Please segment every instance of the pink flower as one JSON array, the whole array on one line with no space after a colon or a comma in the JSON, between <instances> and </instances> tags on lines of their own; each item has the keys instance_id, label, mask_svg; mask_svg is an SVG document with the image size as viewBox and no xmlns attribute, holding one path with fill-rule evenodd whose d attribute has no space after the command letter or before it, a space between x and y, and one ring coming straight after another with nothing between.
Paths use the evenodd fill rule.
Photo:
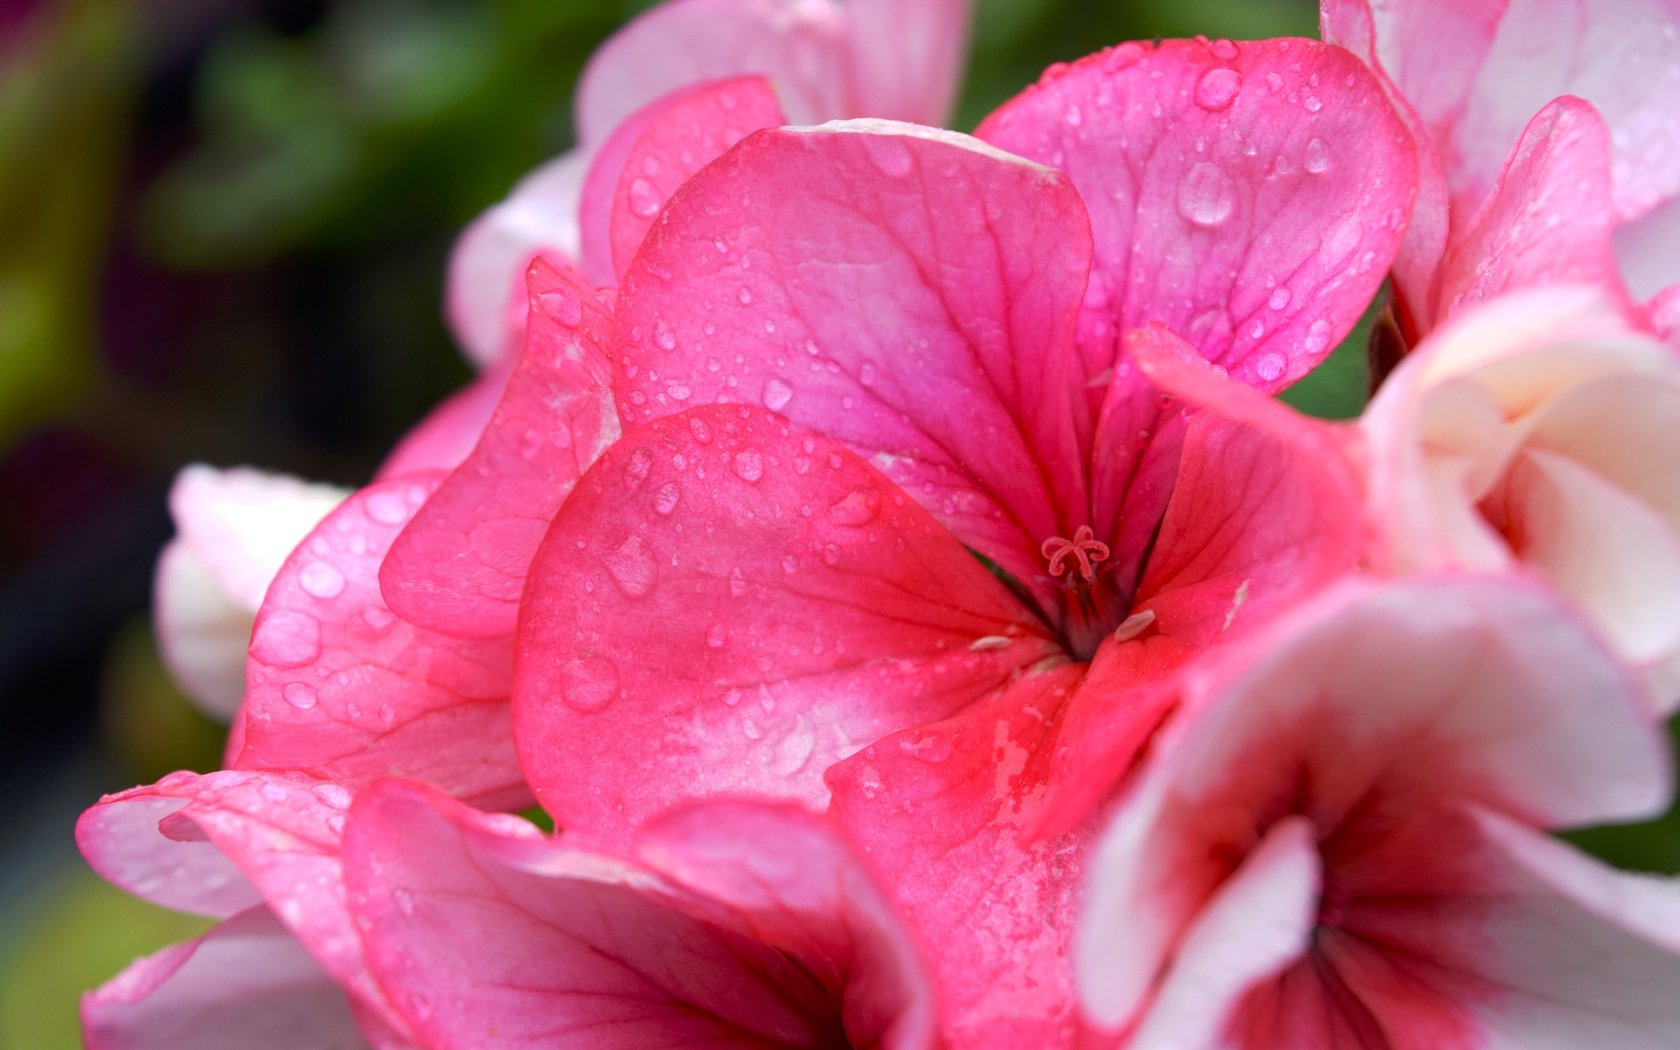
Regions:
<instances>
[{"instance_id":1,"label":"pink flower","mask_svg":"<svg viewBox=\"0 0 1680 1050\"><path fill-rule=\"evenodd\" d=\"M386 781L357 798L345 836L344 867L352 908L372 972L425 1048L479 1048L490 1042L511 1047L800 1046L875 1046L897 1050L934 1047L933 1000L926 971L913 940L847 845L823 821L794 809L744 802L715 802L665 815L639 829L633 849L621 852L590 849L587 836L546 837L518 818L480 813L413 782Z\"/></svg>"},{"instance_id":2,"label":"pink flower","mask_svg":"<svg viewBox=\"0 0 1680 1050\"><path fill-rule=\"evenodd\" d=\"M91 1050L204 1050L235 1045L256 1050L361 1044L358 1031L381 1050L411 1047L404 1023L369 974L347 908L339 849L352 793L343 786L298 772L272 774L224 771L203 776L177 772L152 785L108 796L84 814L76 827L77 844L94 869L118 886L158 905L224 920L201 939L170 947L139 961L82 1000L84 1038Z\"/></svg>"},{"instance_id":3,"label":"pink flower","mask_svg":"<svg viewBox=\"0 0 1680 1050\"><path fill-rule=\"evenodd\" d=\"M514 723L525 772L556 819L619 840L639 821L689 797L750 792L823 805L833 789L837 815L883 869L939 958L947 1032L1008 1045L1061 1039L1073 1009L1065 942L1076 884L1083 816L1121 772L1170 699L1164 676L1226 629L1308 592L1350 565L1359 537L1348 474L1319 428L1211 371L1204 359L1268 392L1306 371L1353 324L1398 243L1414 180L1403 128L1352 57L1302 40L1245 45L1180 42L1095 56L1008 105L981 132L1065 166L1072 178L955 134L873 121L757 133L694 177L673 198L623 275L612 386L627 431L566 497L533 567L520 608ZM1183 327L1193 346L1155 328L1122 346L1117 335L1157 319ZM1215 405L1187 422L1182 405Z\"/></svg>"},{"instance_id":4,"label":"pink flower","mask_svg":"<svg viewBox=\"0 0 1680 1050\"><path fill-rule=\"evenodd\" d=\"M578 145L527 176L504 201L487 211L461 235L450 264L446 313L469 357L486 364L517 350L524 309L522 277L532 258L543 253L580 267L599 283L609 283L588 237L592 217L598 217L586 191L586 175L599 164L595 156L651 102L720 78L752 75L773 82L780 105L796 124L867 115L940 125L947 116L962 74L970 0L844 0L669 0L622 28L595 53L584 73L574 103ZM744 111L722 127L736 129L723 148L761 125ZM722 148L687 167L690 173ZM614 180L624 165L608 164Z\"/></svg>"},{"instance_id":5,"label":"pink flower","mask_svg":"<svg viewBox=\"0 0 1680 1050\"><path fill-rule=\"evenodd\" d=\"M1680 1022L1680 886L1613 871L1544 836L1544 829L1647 816L1664 808L1671 789L1668 754L1635 684L1590 634L1540 590L1505 580L1440 579L1380 587L1349 584L1230 648L1186 678L1185 713L1165 731L1142 777L1108 827L1090 868L1090 897L1079 940L1079 984L1088 1021L1127 1047L1214 1048L1669 1046Z\"/></svg>"},{"instance_id":6,"label":"pink flower","mask_svg":"<svg viewBox=\"0 0 1680 1050\"><path fill-rule=\"evenodd\" d=\"M1364 0L1323 0L1323 36L1367 57L1406 113L1425 161L1423 194L1394 275L1408 334L1419 335L1458 307L1510 289L1559 282L1599 283L1643 322L1672 333L1680 296L1680 271L1671 248L1680 225L1680 31L1680 8L1670 0L1582 3L1571 0L1442 0L1376 5Z\"/></svg>"},{"instance_id":7,"label":"pink flower","mask_svg":"<svg viewBox=\"0 0 1680 1050\"><path fill-rule=\"evenodd\" d=\"M1388 379L1361 419L1376 537L1373 559L1380 568L1423 573L1457 566L1487 572L1530 572L1546 579L1588 615L1629 665L1650 674L1664 711L1680 701L1680 493L1672 465L1680 443L1680 362L1672 349L1628 325L1609 296L1594 288L1554 288L1507 295L1451 319L1421 344Z\"/></svg>"},{"instance_id":8,"label":"pink flower","mask_svg":"<svg viewBox=\"0 0 1680 1050\"><path fill-rule=\"evenodd\" d=\"M248 469L219 470L195 464L180 471L170 494L170 508L178 534L160 555L155 582L155 625L165 662L176 681L204 710L226 720L234 717L244 691L245 652L254 618L269 584L290 551L347 493L335 488Z\"/></svg>"}]
</instances>

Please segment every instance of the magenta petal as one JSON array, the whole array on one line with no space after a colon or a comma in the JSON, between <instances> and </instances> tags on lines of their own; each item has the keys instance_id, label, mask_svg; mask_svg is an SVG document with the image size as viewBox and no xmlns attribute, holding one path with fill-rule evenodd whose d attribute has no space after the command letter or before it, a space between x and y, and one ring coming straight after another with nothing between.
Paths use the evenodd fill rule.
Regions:
<instances>
[{"instance_id":1,"label":"magenta petal","mask_svg":"<svg viewBox=\"0 0 1680 1050\"><path fill-rule=\"evenodd\" d=\"M1156 47L1130 43L1081 61L1002 106L977 131L988 142L1066 171L1085 200L1094 230L1095 263L1079 327L1087 377L1097 384L1128 384L1118 341L1126 332L1157 321L1186 336L1208 358L1249 384L1275 392L1312 369L1351 330L1380 284L1401 243L1418 184L1418 163L1409 135L1365 65L1342 49L1303 40L1244 42L1165 41ZM1134 433L1145 421L1126 421Z\"/></svg>"},{"instance_id":2,"label":"magenta petal","mask_svg":"<svg viewBox=\"0 0 1680 1050\"><path fill-rule=\"evenodd\" d=\"M1561 98L1544 107L1528 124L1487 199L1456 239L1443 265L1439 298L1441 316L1512 289L1558 284L1597 284L1622 302L1631 314L1633 307L1620 277L1612 240L1616 222L1610 193L1610 142L1607 128L1592 107L1577 99Z\"/></svg>"},{"instance_id":3,"label":"magenta petal","mask_svg":"<svg viewBox=\"0 0 1680 1050\"><path fill-rule=\"evenodd\" d=\"M730 828L739 813L726 806L709 814L710 830L669 822L654 833L661 854L684 870L751 896L719 862L756 866L767 914L696 896L634 864L549 841L523 820L473 811L419 785L391 780L370 790L355 806L346 843L346 871L374 971L430 1048L478 1048L492 1031L499 1045L512 1047L793 1046L848 1045L847 1036L883 1035L883 1046L913 1048L927 1043L893 1027L847 1030L853 1010L871 1022L884 990L870 983L882 975L847 970L871 961L872 940L884 934L868 927L869 902L842 900L841 887L865 888L831 847L803 857L787 850L815 830L809 819L775 810ZM904 1007L912 1019L922 999L913 980ZM788 945L777 936L803 926L806 936ZM726 861L710 853L734 832Z\"/></svg>"},{"instance_id":4,"label":"magenta petal","mask_svg":"<svg viewBox=\"0 0 1680 1050\"><path fill-rule=\"evenodd\" d=\"M1094 833L1091 821L1052 841L1027 841L1028 822L1035 816L1048 722L1079 684L1081 668L1064 664L1020 679L948 721L901 732L871 745L828 771L834 794L832 813L890 889L921 940L937 949L933 954L941 1011L941 1032L949 1045L973 1048L1064 1047L1073 1045L1078 1025L1069 945L1081 894L1084 855Z\"/></svg>"},{"instance_id":5,"label":"magenta petal","mask_svg":"<svg viewBox=\"0 0 1680 1050\"><path fill-rule=\"evenodd\" d=\"M197 941L175 945L140 960L83 999L81 1006L84 1044L89 1050L219 1050L231 1046L256 1050L299 1050L303 1048L356 1048L365 1046L343 992L266 908L252 908L223 922Z\"/></svg>"},{"instance_id":6,"label":"magenta petal","mask_svg":"<svg viewBox=\"0 0 1680 1050\"><path fill-rule=\"evenodd\" d=\"M337 508L295 552L271 587L251 638L242 748L230 764L243 769L306 769L324 777L356 784L397 772L426 777L458 794L489 804L516 804L527 796L513 752L507 701L511 660L510 640L460 641L399 620L381 598L376 572L389 544L437 484L437 475L418 475L370 484Z\"/></svg>"},{"instance_id":7,"label":"magenta petal","mask_svg":"<svg viewBox=\"0 0 1680 1050\"><path fill-rule=\"evenodd\" d=\"M747 76L701 84L671 93L636 112L617 128L597 154L585 185L580 205L585 271L598 283L616 285L667 200L687 179L753 131L786 123L770 84L761 76Z\"/></svg>"},{"instance_id":8,"label":"magenta petal","mask_svg":"<svg viewBox=\"0 0 1680 1050\"><path fill-rule=\"evenodd\" d=\"M1089 524L1073 402L1080 382L1069 339L1090 253L1085 216L1072 187L1051 172L952 133L874 122L768 131L752 136L684 186L626 274L618 319L625 343L614 380L626 421L646 421L699 402L759 403L799 424L842 440L878 467L966 542L1027 583L1043 576L1042 541Z\"/></svg>"},{"instance_id":9,"label":"magenta petal","mask_svg":"<svg viewBox=\"0 0 1680 1050\"><path fill-rule=\"evenodd\" d=\"M397 538L378 573L384 598L399 616L426 629L463 638L493 639L511 636L527 569L550 520L584 470L619 433L609 388L604 350L610 338L611 312L574 273L539 259L528 273L532 325L502 399L471 456L440 485Z\"/></svg>"},{"instance_id":10,"label":"magenta petal","mask_svg":"<svg viewBox=\"0 0 1680 1050\"><path fill-rule=\"evenodd\" d=\"M801 434L773 414L743 406L709 406L630 430L582 480L543 541L521 612L514 704L520 755L539 799L563 826L585 827L609 837L677 801L706 795L750 793L823 804L822 771L840 757L892 730L944 717L1053 648L1023 608L953 537L888 480L831 439Z\"/></svg>"}]
</instances>

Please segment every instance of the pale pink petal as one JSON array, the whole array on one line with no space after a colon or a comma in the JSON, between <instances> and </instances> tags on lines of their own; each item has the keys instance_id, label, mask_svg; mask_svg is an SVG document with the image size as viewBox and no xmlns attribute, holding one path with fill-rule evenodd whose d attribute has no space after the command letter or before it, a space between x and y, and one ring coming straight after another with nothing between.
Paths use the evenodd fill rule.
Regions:
<instances>
[{"instance_id":1,"label":"pale pink petal","mask_svg":"<svg viewBox=\"0 0 1680 1050\"><path fill-rule=\"evenodd\" d=\"M244 692L246 652L256 611L230 596L214 571L183 538L175 538L162 550L154 577L153 616L160 652L172 678L201 709L223 721L234 719Z\"/></svg>"},{"instance_id":2,"label":"pale pink petal","mask_svg":"<svg viewBox=\"0 0 1680 1050\"><path fill-rule=\"evenodd\" d=\"M1438 312L1441 317L1511 289L1559 284L1597 284L1619 300L1627 300L1612 244L1615 219L1610 198L1610 142L1603 121L1590 106L1574 98L1561 98L1548 105L1528 124L1487 199L1473 217L1466 219L1443 263Z\"/></svg>"},{"instance_id":3,"label":"pale pink petal","mask_svg":"<svg viewBox=\"0 0 1680 1050\"><path fill-rule=\"evenodd\" d=\"M482 367L515 354L522 343L527 303L522 277L536 256L551 256L562 264L576 262L581 252L578 211L579 195L592 158L587 150L575 149L552 160L525 177L504 200L483 213L459 236L451 255L446 281L445 316L468 357Z\"/></svg>"},{"instance_id":4,"label":"pale pink petal","mask_svg":"<svg viewBox=\"0 0 1680 1050\"><path fill-rule=\"evenodd\" d=\"M949 1045L972 1048L1061 1047L1074 1045L1078 1024L1070 941L1078 912L1086 853L1096 830L1090 819L1055 839L1028 839L1050 754L1045 747L1050 720L1080 683L1082 668L1063 664L1040 672L1030 672L946 722L910 729L879 740L828 771L834 798L831 812L890 890L920 939L931 947L941 1010L941 1032Z\"/></svg>"},{"instance_id":5,"label":"pale pink petal","mask_svg":"<svg viewBox=\"0 0 1680 1050\"><path fill-rule=\"evenodd\" d=\"M231 1046L256 1050L358 1050L369 1045L358 1030L343 992L266 908L258 907L236 914L196 941L176 945L138 960L111 981L83 997L81 1008L84 1044L90 1050L219 1050Z\"/></svg>"},{"instance_id":6,"label":"pale pink petal","mask_svg":"<svg viewBox=\"0 0 1680 1050\"><path fill-rule=\"evenodd\" d=\"M498 1044L513 1047L612 1047L846 1044L849 1032L841 1011L854 1008L891 1047L927 1045L909 1031L874 1027L883 989L869 987L878 976L847 972L850 963L868 960L868 940L882 931L844 929L845 919L827 913L840 887L831 885L816 899L799 896L799 886L822 887L823 876L803 870L836 856L791 858L772 843L804 833L809 819L787 813L780 828L757 822L735 831L770 830L769 840L738 838L729 853L786 889L763 887L781 914L764 916L775 930L760 931L752 913L694 895L636 865L547 840L521 820L475 812L417 784L392 781L378 785L358 800L346 838L346 868L372 967L430 1048L479 1048L493 1032ZM700 848L688 862L707 869L705 838L678 824L659 836L664 851ZM726 822L709 833L714 843L731 833ZM913 1014L921 1001L913 993L902 1007ZM775 934L796 931L795 942L784 946ZM731 885L725 871L700 872ZM814 925L806 929L800 913L809 907ZM852 1006L853 992L873 1000Z\"/></svg>"},{"instance_id":7,"label":"pale pink petal","mask_svg":"<svg viewBox=\"0 0 1680 1050\"><path fill-rule=\"evenodd\" d=\"M1614 194L1618 213L1626 219L1641 215L1680 192L1680 134L1673 117L1680 108L1680 6L1672 0L1620 0L1614 3L1594 3L1589 0L1511 0L1472 92L1465 117L1452 129L1461 196L1472 204L1484 193L1520 128L1551 99L1568 94L1583 98L1604 115L1615 143ZM1437 48L1438 35L1428 45Z\"/></svg>"},{"instance_id":8,"label":"pale pink petal","mask_svg":"<svg viewBox=\"0 0 1680 1050\"><path fill-rule=\"evenodd\" d=\"M740 406L711 406L630 429L585 476L554 522L535 561L521 611L514 708L521 757L539 799L563 826L582 826L609 837L679 800L707 795L748 793L823 804L822 771L836 759L892 730L944 717L1020 668L1052 652L1053 644L1016 599L957 541L892 483L832 439L800 434L768 411Z\"/></svg>"},{"instance_id":9,"label":"pale pink petal","mask_svg":"<svg viewBox=\"0 0 1680 1050\"><path fill-rule=\"evenodd\" d=\"M435 473L376 482L351 497L300 546L275 581L257 619L250 646L243 746L229 764L241 769L299 769L354 784L397 773L427 778L466 798L489 804L517 805L529 797L514 756L508 704L511 640L461 641L400 620L381 598L377 573L387 547L441 480Z\"/></svg>"},{"instance_id":10,"label":"pale pink petal","mask_svg":"<svg viewBox=\"0 0 1680 1050\"><path fill-rule=\"evenodd\" d=\"M382 463L374 478L384 479L427 470L453 470L471 453L502 397L513 367L512 355L494 361L466 386L441 402L401 439Z\"/></svg>"},{"instance_id":11,"label":"pale pink petal","mask_svg":"<svg viewBox=\"0 0 1680 1050\"><path fill-rule=\"evenodd\" d=\"M343 489L247 468L218 469L195 463L179 472L169 498L171 514L180 537L216 576L231 599L255 612L283 561L308 532L349 493Z\"/></svg>"},{"instance_id":12,"label":"pale pink petal","mask_svg":"<svg viewBox=\"0 0 1680 1050\"><path fill-rule=\"evenodd\" d=\"M877 117L897 119L932 126L945 126L960 87L968 48L972 0L919 0L913 4L894 0L847 0L845 7L851 29L851 61L859 93L858 110L834 117Z\"/></svg>"},{"instance_id":13,"label":"pale pink petal","mask_svg":"<svg viewBox=\"0 0 1680 1050\"><path fill-rule=\"evenodd\" d=\"M1680 283L1676 283L1660 292L1647 303L1645 308L1655 331L1671 345L1680 347Z\"/></svg>"},{"instance_id":14,"label":"pale pink petal","mask_svg":"<svg viewBox=\"0 0 1680 1050\"><path fill-rule=\"evenodd\" d=\"M1232 374L1267 391L1280 390L1318 364L1357 322L1399 248L1418 183L1416 154L1405 128L1366 67L1344 50L1300 39L1244 43L1185 41L1125 45L1085 59L1005 104L977 132L988 142L1067 172L1091 211L1096 262L1084 303L1080 331L1086 371L1094 386L1127 384L1119 339L1129 331L1157 321L1178 332ZM1122 445L1149 422L1140 405L1138 416L1109 439Z\"/></svg>"},{"instance_id":15,"label":"pale pink petal","mask_svg":"<svg viewBox=\"0 0 1680 1050\"><path fill-rule=\"evenodd\" d=\"M625 278L619 313L624 346L614 380L626 421L646 421L694 403L757 403L852 446L973 547L1031 587L1048 589L1040 544L1086 524L1084 473L1074 434L1078 375L1069 339L1089 256L1085 217L1073 189L1056 174L954 133L865 120L813 129L760 131L689 182L645 243Z\"/></svg>"},{"instance_id":16,"label":"pale pink petal","mask_svg":"<svg viewBox=\"0 0 1680 1050\"><path fill-rule=\"evenodd\" d=\"M1655 1050L1672 1046L1675 1032L1680 1030L1680 1000L1673 991L1680 983L1680 886L1675 880L1615 871L1527 827L1488 811L1474 814L1488 855L1481 862L1487 900L1476 959L1482 978L1497 991L1474 1004L1473 1014L1484 1035L1480 1045L1527 1050L1568 1050L1592 1045Z\"/></svg>"},{"instance_id":17,"label":"pale pink petal","mask_svg":"<svg viewBox=\"0 0 1680 1050\"><path fill-rule=\"evenodd\" d=\"M604 353L611 339L611 311L576 274L539 259L528 274L532 324L506 390L472 454L429 498L396 538L378 572L384 598L401 617L426 629L464 638L496 639L511 635L527 569L550 520L584 470L618 434L618 422L608 385L608 366Z\"/></svg>"},{"instance_id":18,"label":"pale pink petal","mask_svg":"<svg viewBox=\"0 0 1680 1050\"><path fill-rule=\"evenodd\" d=\"M1489 498L1499 524L1517 558L1541 572L1547 580L1581 604L1588 614L1606 630L1619 652L1642 664L1672 658L1680 649L1680 538L1674 523L1657 515L1650 507L1580 464L1560 455L1536 450L1525 453L1511 469L1501 490Z\"/></svg>"},{"instance_id":19,"label":"pale pink petal","mask_svg":"<svg viewBox=\"0 0 1680 1050\"><path fill-rule=\"evenodd\" d=\"M1284 818L1266 831L1235 872L1219 887L1182 939L1175 957L1163 976L1147 1019L1127 1041L1128 1050L1175 1050L1179 1048L1219 1046L1241 996L1255 983L1273 975L1302 957L1309 945L1319 901L1321 868L1312 823L1299 816ZM1125 967L1128 945L1113 937L1111 928L1126 920L1107 911L1125 902L1104 881L1106 854L1092 863L1093 884L1098 887L1080 927L1078 969L1081 986L1092 990L1081 1001L1091 1019L1110 1028L1126 1020L1123 1014L1111 1011L1103 992L1111 983L1110 967Z\"/></svg>"},{"instance_id":20,"label":"pale pink petal","mask_svg":"<svg viewBox=\"0 0 1680 1050\"><path fill-rule=\"evenodd\" d=\"M616 285L665 203L687 179L753 131L786 123L770 85L763 77L751 76L701 83L660 98L624 120L598 152L583 190L581 212L585 272L598 283Z\"/></svg>"},{"instance_id":21,"label":"pale pink petal","mask_svg":"<svg viewBox=\"0 0 1680 1050\"><path fill-rule=\"evenodd\" d=\"M1680 191L1650 214L1622 224L1616 229L1613 240L1616 257L1622 277L1635 299L1650 300L1671 287L1680 286L1680 252L1674 251L1674 245L1680 242Z\"/></svg>"},{"instance_id":22,"label":"pale pink petal","mask_svg":"<svg viewBox=\"0 0 1680 1050\"><path fill-rule=\"evenodd\" d=\"M1392 892L1401 906L1429 879L1459 877L1435 859L1458 848L1442 823L1441 855L1419 845L1436 809L1462 802L1479 804L1542 826L1640 817L1661 808L1671 788L1666 756L1637 687L1606 650L1541 590L1511 582L1462 579L1388 585L1346 584L1224 649L1217 665L1186 681L1188 711L1167 727L1143 783L1132 792L1104 839L1095 911L1105 917L1101 934L1129 947L1125 954L1105 959L1101 982L1083 987L1106 1020L1132 1018L1148 1006L1150 990L1205 903L1266 828L1286 814L1302 814L1335 838L1327 881L1343 880L1369 898ZM1452 924L1454 915L1440 910L1430 921Z\"/></svg>"}]
</instances>

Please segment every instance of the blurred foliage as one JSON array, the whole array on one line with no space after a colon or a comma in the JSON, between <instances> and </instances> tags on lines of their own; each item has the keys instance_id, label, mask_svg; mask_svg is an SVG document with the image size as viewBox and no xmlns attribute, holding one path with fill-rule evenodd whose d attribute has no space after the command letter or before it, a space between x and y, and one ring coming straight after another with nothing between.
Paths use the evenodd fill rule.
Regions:
<instances>
[{"instance_id":1,"label":"blurred foliage","mask_svg":"<svg viewBox=\"0 0 1680 1050\"><path fill-rule=\"evenodd\" d=\"M135 783L148 783L176 770L209 770L220 766L227 727L206 717L177 686L162 663L149 618L137 617L124 626L107 651L99 730L107 751L130 771Z\"/></svg>"},{"instance_id":2,"label":"blurred foliage","mask_svg":"<svg viewBox=\"0 0 1680 1050\"><path fill-rule=\"evenodd\" d=\"M0 228L5 234L0 257L0 450L7 449L21 432L65 409L95 379L94 327L97 263L103 246L136 69L132 11L121 0L73 0L22 25L22 39L11 41L11 60L0 67Z\"/></svg>"}]
</instances>

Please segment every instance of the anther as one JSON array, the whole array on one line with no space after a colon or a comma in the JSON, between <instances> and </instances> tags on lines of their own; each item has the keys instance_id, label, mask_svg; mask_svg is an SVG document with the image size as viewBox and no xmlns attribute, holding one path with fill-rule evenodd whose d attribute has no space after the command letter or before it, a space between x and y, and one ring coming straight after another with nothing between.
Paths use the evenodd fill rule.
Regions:
<instances>
[{"instance_id":1,"label":"anther","mask_svg":"<svg viewBox=\"0 0 1680 1050\"><path fill-rule=\"evenodd\" d=\"M1095 565L1110 557L1110 547L1095 538L1091 526L1085 525L1079 527L1072 540L1058 536L1052 537L1041 544L1041 553L1048 561L1048 570L1051 576L1059 577L1068 571L1070 559L1076 562L1079 575L1086 584L1094 583L1096 579Z\"/></svg>"}]
</instances>

